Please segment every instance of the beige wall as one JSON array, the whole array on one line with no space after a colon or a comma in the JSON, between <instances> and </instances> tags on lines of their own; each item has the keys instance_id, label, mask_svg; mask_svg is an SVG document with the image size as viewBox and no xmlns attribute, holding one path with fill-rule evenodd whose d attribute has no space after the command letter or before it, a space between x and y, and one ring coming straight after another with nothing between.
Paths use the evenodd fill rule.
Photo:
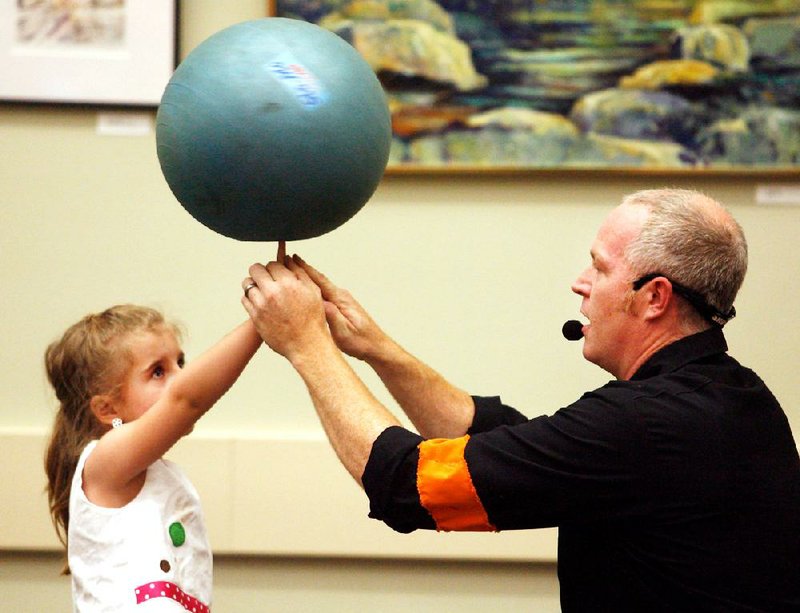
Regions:
<instances>
[{"instance_id":1,"label":"beige wall","mask_svg":"<svg viewBox=\"0 0 800 613\"><path fill-rule=\"evenodd\" d=\"M216 557L215 562L215 585L213 610L222 613L352 613L357 611L367 613L434 613L457 611L534 611L538 613L555 613L559 611L557 581L551 567L534 564L503 563L491 564L336 558L282 558ZM42 611L64 613L71 611L68 579L56 576L59 562L57 555L0 552L0 593L4 594L0 611L11 613Z\"/></svg>"},{"instance_id":2,"label":"beige wall","mask_svg":"<svg viewBox=\"0 0 800 613\"><path fill-rule=\"evenodd\" d=\"M577 316L579 300L569 293L569 284L587 261L588 247L600 220L623 194L646 186L679 185L703 189L727 203L745 228L751 251L751 270L736 306L740 314L726 332L733 354L762 375L786 408L795 432L800 432L800 389L794 369L800 336L795 320L800 297L799 208L755 205L755 188L775 181L752 177L533 174L519 177L464 176L386 177L371 202L352 220L327 236L288 245L356 294L389 332L459 385L479 394L498 394L530 415L549 413L606 380L606 375L581 360L579 346L560 339L562 321ZM0 436L40 440L50 426L53 405L40 367L43 347L82 314L122 301L153 303L185 323L189 331L186 347L190 359L245 316L239 304L239 284L249 263L273 256L275 244L241 243L219 236L198 224L175 202L159 171L153 136L107 137L96 133L97 110L0 105L0 245L3 293ZM277 553L259 544L260 555L237 556L236 540L217 561L215 602L219 611L298 611L483 609L557 611L557 588L552 563L490 561L439 560L434 546L399 553L396 559L354 553L345 543L338 555L298 555L307 544L300 540ZM222 498L207 478L220 465L215 456L197 452L207 440L320 440L320 429L303 387L284 362L264 349L234 389L200 423L187 447L176 449L214 509ZM44 511L28 523L22 522L13 539L0 528L0 587L9 610L68 610L68 587L57 575L59 565ZM363 513L340 507L338 495L323 488L323 473L311 462L301 467L320 480L320 490L305 493L308 501L289 496L278 475L287 468L245 457L235 472L250 471L244 529L259 535L259 509L285 508L287 527L319 506L360 534ZM180 30L184 53L211 33L234 22L262 16L263 1L185 1ZM4 522L41 493L40 450L32 443L4 456L1 513ZM395 407L371 374L359 369L380 398ZM348 497L359 498L355 485L342 479Z\"/></svg>"}]
</instances>

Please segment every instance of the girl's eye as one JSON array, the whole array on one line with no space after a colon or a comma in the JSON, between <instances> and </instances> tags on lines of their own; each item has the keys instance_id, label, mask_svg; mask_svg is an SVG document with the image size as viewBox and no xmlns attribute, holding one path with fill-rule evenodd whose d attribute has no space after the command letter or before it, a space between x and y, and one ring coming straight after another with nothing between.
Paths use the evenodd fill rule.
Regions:
<instances>
[{"instance_id":1,"label":"girl's eye","mask_svg":"<svg viewBox=\"0 0 800 613\"><path fill-rule=\"evenodd\" d=\"M184 357L180 357L177 362L179 368L183 368L185 364L185 359Z\"/></svg>"},{"instance_id":2,"label":"girl's eye","mask_svg":"<svg viewBox=\"0 0 800 613\"><path fill-rule=\"evenodd\" d=\"M156 378L160 378L164 376L165 372L163 367L161 366L156 366L153 371L153 376Z\"/></svg>"}]
</instances>

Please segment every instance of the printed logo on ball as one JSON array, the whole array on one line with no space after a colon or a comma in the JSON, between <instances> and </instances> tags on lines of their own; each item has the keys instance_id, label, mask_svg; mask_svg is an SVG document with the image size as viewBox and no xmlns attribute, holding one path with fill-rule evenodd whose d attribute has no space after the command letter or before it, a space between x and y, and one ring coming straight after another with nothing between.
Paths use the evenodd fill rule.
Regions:
<instances>
[{"instance_id":1,"label":"printed logo on ball","mask_svg":"<svg viewBox=\"0 0 800 613\"><path fill-rule=\"evenodd\" d=\"M273 61L268 66L269 70L279 81L285 87L293 94L304 107L311 109L318 107L326 101L327 93L313 74L300 64L295 62L279 61Z\"/></svg>"}]
</instances>

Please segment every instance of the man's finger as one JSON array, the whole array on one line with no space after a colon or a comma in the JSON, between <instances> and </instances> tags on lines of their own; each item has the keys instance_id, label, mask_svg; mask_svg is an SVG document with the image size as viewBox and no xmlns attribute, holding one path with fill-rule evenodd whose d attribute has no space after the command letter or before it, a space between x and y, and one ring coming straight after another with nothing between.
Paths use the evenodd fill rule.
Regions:
<instances>
[{"instance_id":1,"label":"man's finger","mask_svg":"<svg viewBox=\"0 0 800 613\"><path fill-rule=\"evenodd\" d=\"M337 289L335 285L322 273L306 262L299 255L294 255L293 259L302 269L307 275L322 291L324 297L329 298L333 291Z\"/></svg>"}]
</instances>

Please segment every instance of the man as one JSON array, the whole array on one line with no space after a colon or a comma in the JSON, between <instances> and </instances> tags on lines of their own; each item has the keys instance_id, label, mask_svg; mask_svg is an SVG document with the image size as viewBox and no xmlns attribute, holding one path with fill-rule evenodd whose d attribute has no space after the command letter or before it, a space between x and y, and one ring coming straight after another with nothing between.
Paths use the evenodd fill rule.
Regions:
<instances>
[{"instance_id":1,"label":"man","mask_svg":"<svg viewBox=\"0 0 800 613\"><path fill-rule=\"evenodd\" d=\"M417 529L480 531L559 526L559 575L563 611L800 611L800 459L784 412L761 380L729 356L721 327L735 314L732 304L745 275L748 253L741 228L721 205L696 191L650 190L631 195L607 216L591 248L591 263L571 287L582 299L584 357L612 374L616 379L551 415L529 420L496 398L474 398L450 384L387 336L354 299L298 257L251 267L243 302L266 342L291 362L306 384L327 435L344 466L364 488L370 500L370 515L405 533ZM340 350L369 363L420 433L407 431L370 393L347 364Z\"/></svg>"}]
</instances>

